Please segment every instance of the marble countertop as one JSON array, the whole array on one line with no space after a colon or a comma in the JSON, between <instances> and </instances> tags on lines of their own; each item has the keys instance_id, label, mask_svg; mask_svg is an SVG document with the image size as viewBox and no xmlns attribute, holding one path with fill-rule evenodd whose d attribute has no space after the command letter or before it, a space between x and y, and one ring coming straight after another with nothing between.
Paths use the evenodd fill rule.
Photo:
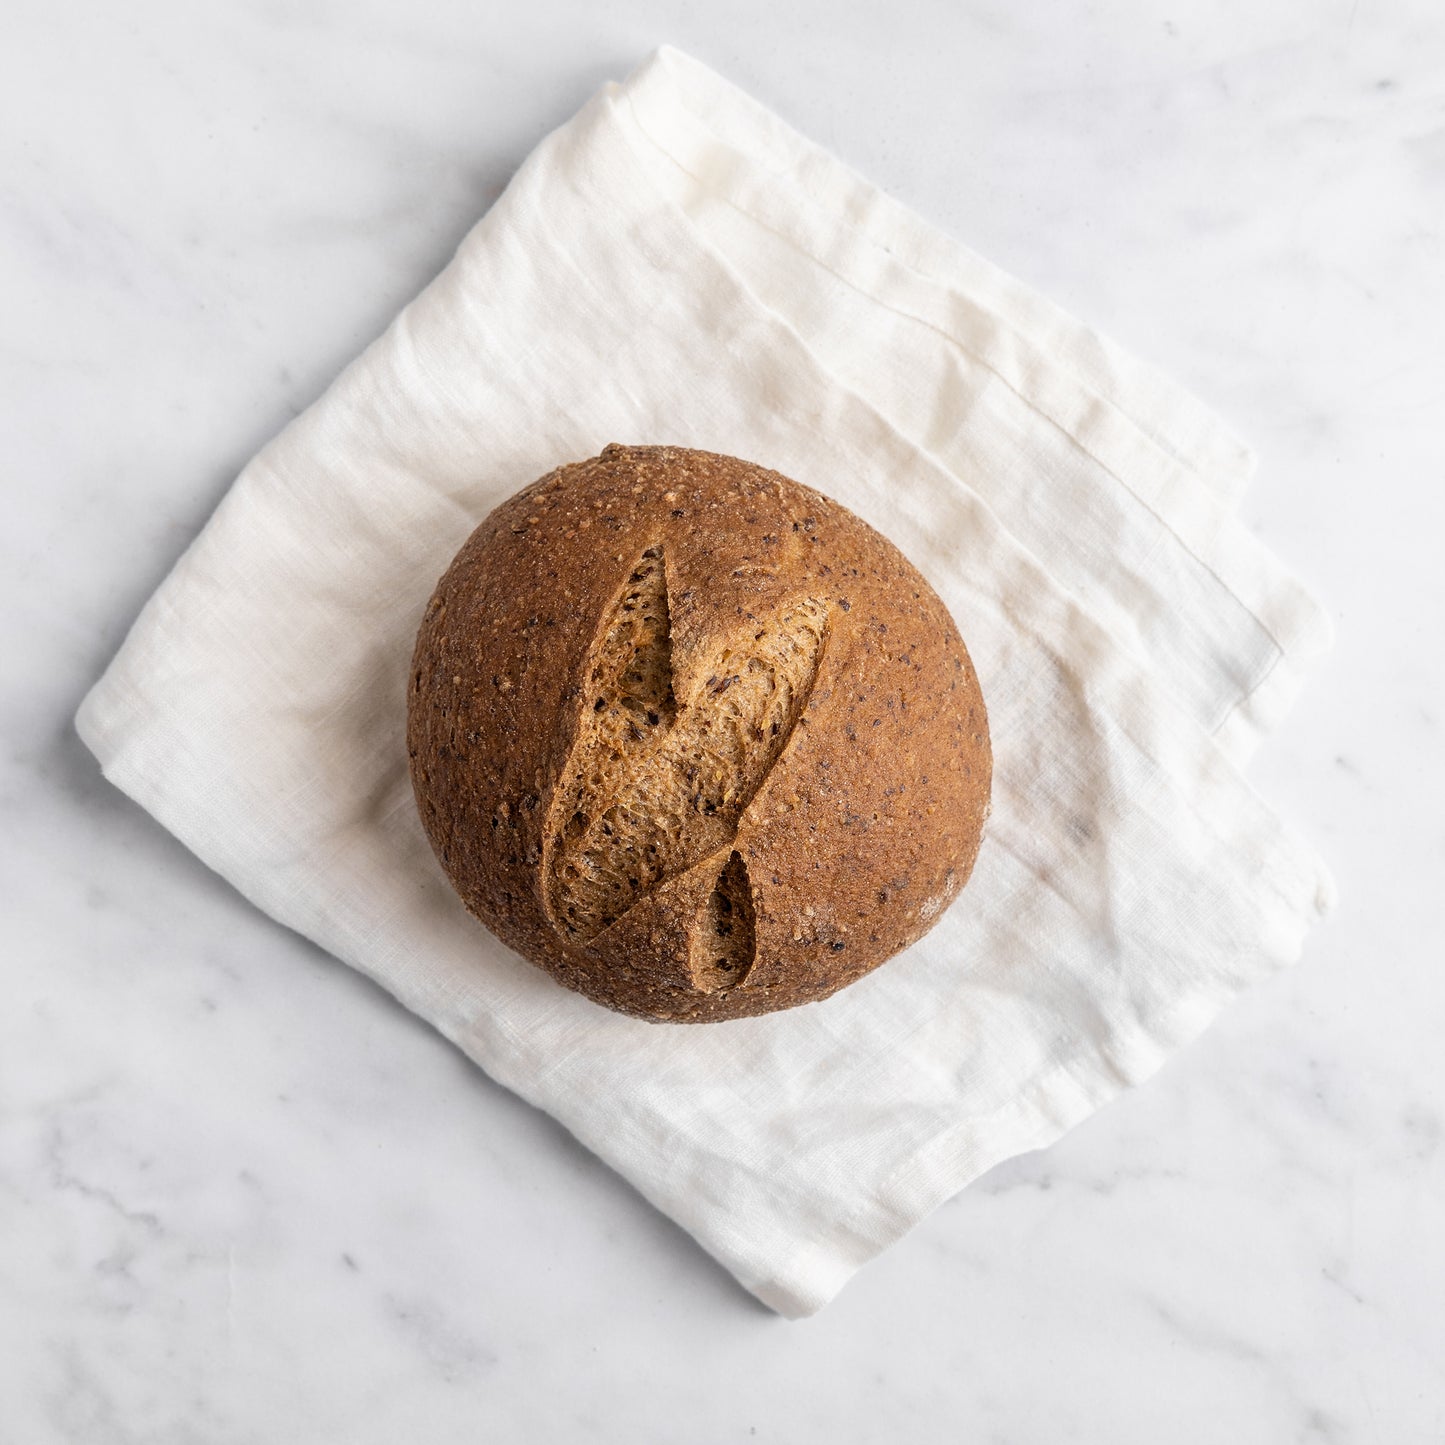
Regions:
<instances>
[{"instance_id":1,"label":"marble countertop","mask_svg":"<svg viewBox=\"0 0 1445 1445\"><path fill-rule=\"evenodd\" d=\"M7 7L0 50L0 548L6 660L0 702L4 1009L0 1009L0 1442L502 1441L810 1441L1391 1442L1445 1440L1445 973L1438 905L1445 854L1445 581L1439 422L1445 394L1445 38L1434 3L1004 5L695 7L678 0L547 0L507 10L444 0L112 6L22 0ZM792 1325L772 1317L603 1166L367 982L260 915L100 777L70 718L140 607L253 451L303 406L433 273L540 136L663 39L706 60L926 215L1193 386L1254 442L1263 460L1244 515L1330 602L1338 646L1251 774L1327 853L1342 900L1296 969L1255 990L1159 1075L1053 1147L996 1169L868 1268L817 1318Z\"/></svg>"}]
</instances>

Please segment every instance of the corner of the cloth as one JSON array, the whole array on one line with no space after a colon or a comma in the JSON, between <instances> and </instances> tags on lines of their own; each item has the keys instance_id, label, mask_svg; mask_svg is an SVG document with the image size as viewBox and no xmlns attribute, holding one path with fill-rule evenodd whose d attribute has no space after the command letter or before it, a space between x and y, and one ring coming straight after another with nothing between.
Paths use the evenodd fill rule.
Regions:
<instances>
[{"instance_id":1,"label":"corner of the cloth","mask_svg":"<svg viewBox=\"0 0 1445 1445\"><path fill-rule=\"evenodd\" d=\"M106 701L109 693L107 673L94 683L82 700L72 719L72 725L81 741L101 764L103 769L108 750L107 741L108 729L105 722Z\"/></svg>"}]
</instances>

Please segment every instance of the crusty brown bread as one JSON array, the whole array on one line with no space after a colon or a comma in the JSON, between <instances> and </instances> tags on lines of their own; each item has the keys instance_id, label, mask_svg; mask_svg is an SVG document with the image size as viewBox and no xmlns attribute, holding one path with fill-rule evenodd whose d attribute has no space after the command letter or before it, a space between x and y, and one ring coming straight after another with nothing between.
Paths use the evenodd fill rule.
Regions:
<instances>
[{"instance_id":1,"label":"crusty brown bread","mask_svg":"<svg viewBox=\"0 0 1445 1445\"><path fill-rule=\"evenodd\" d=\"M669 447L612 445L591 460L560 467L500 505L477 528L439 582L419 630L409 690L408 743L419 812L442 865L468 908L506 943L566 985L611 1008L654 1020L707 1021L753 1015L827 997L925 934L968 880L990 800L991 755L984 702L965 646L942 601L893 545L836 501L739 458Z\"/></svg>"}]
</instances>

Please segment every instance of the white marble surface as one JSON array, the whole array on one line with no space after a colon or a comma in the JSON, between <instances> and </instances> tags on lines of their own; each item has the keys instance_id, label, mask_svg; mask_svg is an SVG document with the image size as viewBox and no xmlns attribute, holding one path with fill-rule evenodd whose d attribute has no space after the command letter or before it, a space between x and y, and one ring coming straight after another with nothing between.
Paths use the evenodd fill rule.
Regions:
<instances>
[{"instance_id":1,"label":"white marble surface","mask_svg":"<svg viewBox=\"0 0 1445 1445\"><path fill-rule=\"evenodd\" d=\"M9 0L0 19L0 598L6 642L0 701L0 968L0 1442L615 1441L1383 1442L1445 1440L1445 963L1439 905L1445 846L1441 413L1445 396L1445 37L1436 3L1317 2L789 6L542 0L517 9L447 0L98 6L74 0ZM301 407L433 272L539 136L664 38L699 55L932 218L1186 380L1228 414L1264 458L1244 514L1332 603L1339 646L1253 775L1327 850L1343 902L1298 969L1255 991L1158 1077L1048 1151L999 1168L869 1268L818 1318L792 1326L769 1316L607 1170L361 979L255 912L98 776L69 719L131 619L252 450Z\"/></svg>"}]
</instances>

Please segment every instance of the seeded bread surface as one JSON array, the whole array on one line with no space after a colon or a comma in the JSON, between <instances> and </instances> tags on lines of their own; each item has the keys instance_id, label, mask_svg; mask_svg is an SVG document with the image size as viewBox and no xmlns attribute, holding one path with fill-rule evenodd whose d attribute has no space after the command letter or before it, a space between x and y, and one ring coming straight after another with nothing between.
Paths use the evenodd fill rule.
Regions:
<instances>
[{"instance_id":1,"label":"seeded bread surface","mask_svg":"<svg viewBox=\"0 0 1445 1445\"><path fill-rule=\"evenodd\" d=\"M560 467L499 505L476 529L436 586L418 635L409 689L407 738L418 810L440 862L467 907L508 946L595 1002L650 1020L701 1022L755 1015L825 998L926 934L963 887L974 865L990 800L991 754L985 706L964 642L941 600L896 547L840 504L777 473L732 457L672 447L613 445L591 460Z\"/></svg>"}]
</instances>

